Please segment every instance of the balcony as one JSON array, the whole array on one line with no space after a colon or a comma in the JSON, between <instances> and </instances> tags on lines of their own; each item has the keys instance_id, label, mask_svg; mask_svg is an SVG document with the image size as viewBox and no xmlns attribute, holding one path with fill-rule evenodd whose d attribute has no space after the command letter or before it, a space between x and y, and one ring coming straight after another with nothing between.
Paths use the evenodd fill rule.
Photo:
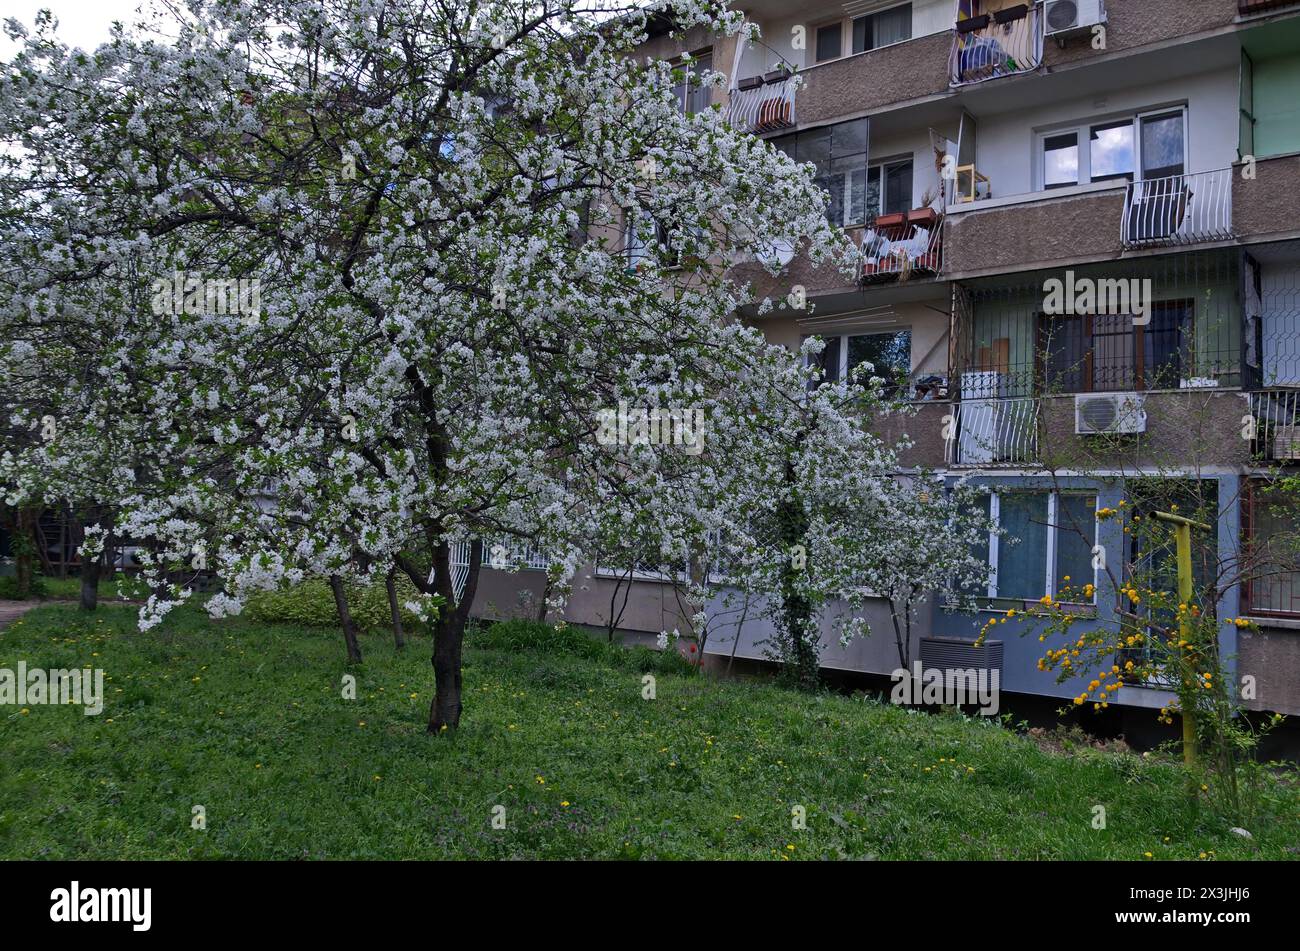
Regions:
<instances>
[{"instance_id":1,"label":"balcony","mask_svg":"<svg viewBox=\"0 0 1300 951\"><path fill-rule=\"evenodd\" d=\"M1136 181L1129 184L1126 191L1122 224L1122 242L1125 248L1175 246L1229 240L1233 237L1232 199L1233 187L1233 168Z\"/></svg>"},{"instance_id":2,"label":"balcony","mask_svg":"<svg viewBox=\"0 0 1300 951\"><path fill-rule=\"evenodd\" d=\"M961 402L952 406L953 421L946 442L946 462L956 466L1019 466L1036 464L1038 457L1039 401L1032 397L1003 397L1003 375L995 371L968 371L961 375Z\"/></svg>"},{"instance_id":3,"label":"balcony","mask_svg":"<svg viewBox=\"0 0 1300 951\"><path fill-rule=\"evenodd\" d=\"M874 282L896 279L901 282L916 276L932 276L942 272L942 246L943 216L928 207L907 212L878 216L873 224L863 229L858 239L863 258L863 282Z\"/></svg>"},{"instance_id":4,"label":"balcony","mask_svg":"<svg viewBox=\"0 0 1300 951\"><path fill-rule=\"evenodd\" d=\"M1300 462L1300 389L1274 389L1249 393L1250 414L1255 423L1252 440L1252 457L1258 461L1295 464Z\"/></svg>"},{"instance_id":5,"label":"balcony","mask_svg":"<svg viewBox=\"0 0 1300 951\"><path fill-rule=\"evenodd\" d=\"M794 125L796 88L799 82L798 78L783 72L742 81L741 86L731 91L729 98L729 120L733 126L755 134L777 131Z\"/></svg>"},{"instance_id":6,"label":"balcony","mask_svg":"<svg viewBox=\"0 0 1300 951\"><path fill-rule=\"evenodd\" d=\"M1043 34L1039 8L1036 4L1021 3L994 12L959 20L954 29L949 60L949 82L954 88L1033 71L1043 62Z\"/></svg>"}]
</instances>

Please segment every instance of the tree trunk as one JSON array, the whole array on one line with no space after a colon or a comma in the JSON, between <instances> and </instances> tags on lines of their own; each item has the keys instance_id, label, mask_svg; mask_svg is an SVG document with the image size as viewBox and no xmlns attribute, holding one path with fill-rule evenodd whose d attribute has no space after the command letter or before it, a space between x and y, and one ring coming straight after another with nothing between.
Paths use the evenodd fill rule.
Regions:
<instances>
[{"instance_id":1,"label":"tree trunk","mask_svg":"<svg viewBox=\"0 0 1300 951\"><path fill-rule=\"evenodd\" d=\"M389 570L385 581L395 641L395 645L399 650L403 648L405 643L400 607L396 587L396 567Z\"/></svg>"},{"instance_id":2,"label":"tree trunk","mask_svg":"<svg viewBox=\"0 0 1300 951\"><path fill-rule=\"evenodd\" d=\"M36 520L36 512L29 508L20 508L17 513L16 528L14 535L15 573L18 598L25 599L30 597L33 583L36 551L34 532Z\"/></svg>"},{"instance_id":3,"label":"tree trunk","mask_svg":"<svg viewBox=\"0 0 1300 951\"><path fill-rule=\"evenodd\" d=\"M458 728L462 710L462 680L461 665L464 634L474 600L481 566L483 545L481 539L474 539L470 545L468 572L464 587L457 602L452 582L449 546L444 542L437 544L434 554L435 585L445 600L434 626L434 647L432 661L435 677L435 693L430 708L427 731L434 734Z\"/></svg>"},{"instance_id":4,"label":"tree trunk","mask_svg":"<svg viewBox=\"0 0 1300 951\"><path fill-rule=\"evenodd\" d=\"M80 588L80 609L87 611L94 611L97 607L98 588L101 571L101 557L88 558L83 556L81 565Z\"/></svg>"},{"instance_id":5,"label":"tree trunk","mask_svg":"<svg viewBox=\"0 0 1300 951\"><path fill-rule=\"evenodd\" d=\"M330 575L329 584L333 593L336 607L340 620L347 649L348 663L362 664L362 655L357 636L357 630L349 610L342 578L338 575Z\"/></svg>"},{"instance_id":6,"label":"tree trunk","mask_svg":"<svg viewBox=\"0 0 1300 951\"><path fill-rule=\"evenodd\" d=\"M454 730L459 726L462 709L462 681L461 662L465 622L455 610L444 615L440 614L435 629L432 663L435 677L435 694L430 707L428 733L440 733L443 729Z\"/></svg>"}]
</instances>

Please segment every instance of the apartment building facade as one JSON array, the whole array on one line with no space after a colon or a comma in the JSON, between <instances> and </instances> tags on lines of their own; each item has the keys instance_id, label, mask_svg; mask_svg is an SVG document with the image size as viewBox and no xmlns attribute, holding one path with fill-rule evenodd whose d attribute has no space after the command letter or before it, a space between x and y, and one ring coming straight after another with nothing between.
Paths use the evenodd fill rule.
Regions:
<instances>
[{"instance_id":1,"label":"apartment building facade","mask_svg":"<svg viewBox=\"0 0 1300 951\"><path fill-rule=\"evenodd\" d=\"M762 29L756 43L693 33L652 35L644 54L727 74L726 89L683 91L683 109L719 107L738 125L817 169L830 220L851 235L863 258L856 281L795 256L775 278L756 261L736 268L763 295L784 299L796 286L814 307L751 318L772 341L795 347L810 334L825 338L824 369L834 378L864 360L906 376L911 413L881 424L912 438L906 464L991 486L990 513L1016 543L991 535L987 555L992 577L975 613L932 596L913 616L914 655L924 662L999 667L1003 691L1066 699L1081 692L1076 682L1057 683L1037 669L1042 646L1013 617L981 649L974 646L982 624L1086 578L1096 586L1092 601L1076 605L1084 626L1114 624L1115 591L1094 564L1099 547L1124 564L1139 556L1122 519L1098 520L1095 512L1139 499L1153 480L1176 481L1214 513L1212 531L1198 543L1205 561L1230 566L1270 534L1295 531L1294 515L1264 509L1255 488L1300 464L1300 3L1274 0L852 0L844 4L743 0L735 5ZM1300 714L1300 574L1279 568L1264 579L1226 585L1215 611L1220 618L1250 617L1255 628L1222 627L1221 650L1254 685L1247 707ZM691 609L660 566L594 565L577 578L563 617L574 623L645 634L684 626ZM899 667L888 602L867 604L873 635L842 648L827 626L822 657L825 667L883 675ZM515 552L521 572L483 571L475 612L497 617L532 611L543 596L542 559ZM759 605L739 609L725 594L714 601L707 655L760 659L767 630ZM1159 686L1134 684L1115 697L1120 708L1160 707L1170 698ZM1113 310L1072 304L1084 287L1124 297ZM1061 309L1047 305L1046 289L1060 285Z\"/></svg>"}]
</instances>

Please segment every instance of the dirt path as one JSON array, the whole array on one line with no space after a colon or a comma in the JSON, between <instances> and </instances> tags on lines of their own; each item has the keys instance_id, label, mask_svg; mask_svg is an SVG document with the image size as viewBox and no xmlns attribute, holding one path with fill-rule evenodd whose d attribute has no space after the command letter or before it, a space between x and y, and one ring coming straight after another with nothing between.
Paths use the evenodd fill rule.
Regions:
<instances>
[{"instance_id":1,"label":"dirt path","mask_svg":"<svg viewBox=\"0 0 1300 951\"><path fill-rule=\"evenodd\" d=\"M47 602L33 601L0 601L0 630L7 628L9 624L16 620L29 610Z\"/></svg>"}]
</instances>

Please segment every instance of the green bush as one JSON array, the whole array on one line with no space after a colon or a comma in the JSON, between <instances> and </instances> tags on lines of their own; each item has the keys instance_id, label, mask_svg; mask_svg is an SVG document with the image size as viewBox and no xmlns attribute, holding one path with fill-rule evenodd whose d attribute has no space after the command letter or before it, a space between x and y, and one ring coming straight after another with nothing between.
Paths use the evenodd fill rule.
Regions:
<instances>
[{"instance_id":1,"label":"green bush","mask_svg":"<svg viewBox=\"0 0 1300 951\"><path fill-rule=\"evenodd\" d=\"M574 655L590 659L600 659L608 656L607 646L593 639L580 629L568 626L560 628L538 621L523 619L509 619L496 622L477 631L473 638L475 646L506 651L533 650Z\"/></svg>"},{"instance_id":2,"label":"green bush","mask_svg":"<svg viewBox=\"0 0 1300 951\"><path fill-rule=\"evenodd\" d=\"M340 622L329 582L319 579L313 579L294 586L273 591L261 592L249 597L244 612L254 620L283 623L293 623L317 627L337 627ZM383 581L366 586L346 585L349 612L359 628L365 629L390 626L391 618L386 589ZM399 605L416 598L417 592L409 578L399 575L396 580ZM401 611L404 626L411 631L420 623L417 617L403 607Z\"/></svg>"},{"instance_id":3,"label":"green bush","mask_svg":"<svg viewBox=\"0 0 1300 951\"><path fill-rule=\"evenodd\" d=\"M14 576L0 576L0 599L17 600L21 599L19 594L17 580ZM33 577L28 598L47 598L48 590L44 580L39 577Z\"/></svg>"}]
</instances>

